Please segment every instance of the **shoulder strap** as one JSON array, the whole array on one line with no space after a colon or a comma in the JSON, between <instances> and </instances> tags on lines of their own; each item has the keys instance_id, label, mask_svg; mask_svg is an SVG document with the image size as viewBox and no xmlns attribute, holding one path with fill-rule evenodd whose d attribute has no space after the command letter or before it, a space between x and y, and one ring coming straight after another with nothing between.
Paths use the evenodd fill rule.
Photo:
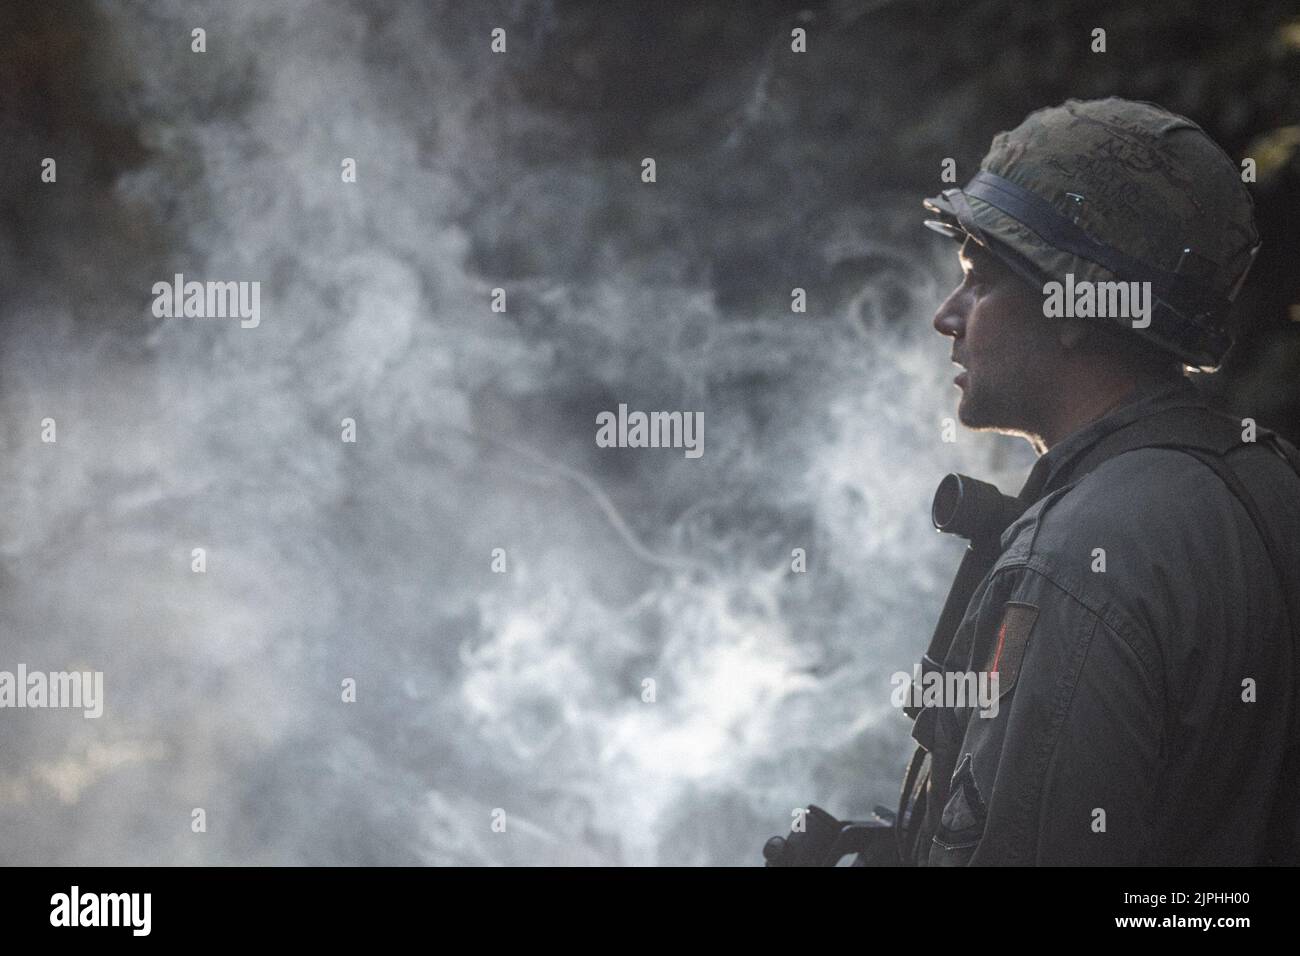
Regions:
<instances>
[{"instance_id":1,"label":"shoulder strap","mask_svg":"<svg viewBox=\"0 0 1300 956\"><path fill-rule=\"evenodd\" d=\"M1242 505L1260 537L1278 580L1292 642L1293 673L1300 678L1300 572L1286 560L1285 544L1279 537L1276 523L1267 521L1255 497L1228 462L1233 452L1250 446L1242 441L1235 420L1208 409L1198 414L1187 414L1188 409L1170 409L1174 414L1143 419L1114 434L1112 446L1096 463L1122 453L1146 447L1175 449L1196 459L1213 471ZM1300 700L1293 691L1288 721L1289 739L1270 806L1266 863L1293 865L1300 861L1300 801L1289 789L1300 776ZM1269 430L1258 429L1257 440L1284 460L1300 481L1300 451Z\"/></svg>"},{"instance_id":2,"label":"shoulder strap","mask_svg":"<svg viewBox=\"0 0 1300 956\"><path fill-rule=\"evenodd\" d=\"M1178 449L1202 462L1218 476L1242 505L1260 537L1281 585L1290 620L1293 624L1300 619L1295 603L1294 589L1287 587L1288 579L1287 567L1283 557L1283 546L1278 540L1271 525L1265 520L1254 498L1226 461L1227 456L1217 457L1200 449L1180 446Z\"/></svg>"},{"instance_id":3,"label":"shoulder strap","mask_svg":"<svg viewBox=\"0 0 1300 956\"><path fill-rule=\"evenodd\" d=\"M1285 752L1278 779L1271 801L1266 863L1294 865L1300 852L1300 802L1288 791L1300 773L1300 742L1296 728L1300 705L1293 691L1290 719L1287 724L1290 731L1290 742ZM1282 547L1271 525L1265 521L1254 499L1223 458L1216 458L1196 450L1184 449L1216 472L1245 508L1262 539L1282 589L1293 647L1293 675L1300 666L1300 609L1297 602L1297 588L1288 578L1288 566L1284 561ZM1274 446L1300 476L1296 459L1275 442Z\"/></svg>"},{"instance_id":4,"label":"shoulder strap","mask_svg":"<svg viewBox=\"0 0 1300 956\"><path fill-rule=\"evenodd\" d=\"M1294 588L1287 587L1291 569L1284 556L1286 552L1273 527L1264 517L1254 496L1227 462L1232 453L1251 446L1241 438L1240 426L1231 416L1204 406L1177 406L1139 419L1108 435L1082 456L1072 476L1072 483L1104 461L1124 453L1145 448L1158 448L1181 451L1200 461L1213 471L1240 502L1260 536L1283 590L1293 630L1300 630L1300 608ZM1300 480L1300 452L1269 429L1257 429L1256 440L1281 457Z\"/></svg>"}]
</instances>

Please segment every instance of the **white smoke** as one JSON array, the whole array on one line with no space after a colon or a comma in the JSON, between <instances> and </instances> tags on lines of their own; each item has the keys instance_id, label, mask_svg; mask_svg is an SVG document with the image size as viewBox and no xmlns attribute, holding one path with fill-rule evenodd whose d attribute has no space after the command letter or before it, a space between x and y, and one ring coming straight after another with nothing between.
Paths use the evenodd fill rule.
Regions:
<instances>
[{"instance_id":1,"label":"white smoke","mask_svg":"<svg viewBox=\"0 0 1300 956\"><path fill-rule=\"evenodd\" d=\"M880 246L897 217L915 218L918 197L876 196L868 212L842 213L798 255L822 275L854 257L883 257L888 265L853 294L793 315L786 291L749 315L720 308L699 261L716 235L760 227L797 240L776 200L760 225L720 210L717 231L666 240L653 224L700 218L701 188L666 162L654 187L639 183L635 158L549 151L571 122L517 96L486 48L492 25L545 32L551 5L504 5L501 23L453 6L241 2L101 5L137 80L125 109L145 128L155 159L116 185L116 196L168 230L170 254L153 279L260 280L262 322L149 317L150 290L101 308L148 331L137 351L49 310L17 315L3 356L4 484L2 667L103 670L106 714L0 713L7 781L0 790L0 856L5 864L758 863L762 843L810 801L852 817L896 798L909 726L888 704L890 673L909 668L924 647L961 547L928 528L929 495L944 472L966 470L1014 488L1017 468L990 459L995 440L960 431L955 445L940 441L942 419L955 414L947 347L927 321L954 269L920 236L906 249ZM707 454L594 447L596 410L631 407L704 411ZM189 53L189 30L206 28L208 53ZM508 313L489 312L490 289L507 288ZM342 158L357 159L358 183L340 182ZM791 549L807 550L808 573L791 573ZM57 420L57 444L40 442L42 418ZM191 573L191 550L207 549L207 573ZM356 419L357 444L340 441L342 419ZM191 833L191 811L205 808L207 833ZM357 680L357 703L340 701L343 679ZM491 573L492 549L505 549L507 573Z\"/></svg>"}]
</instances>

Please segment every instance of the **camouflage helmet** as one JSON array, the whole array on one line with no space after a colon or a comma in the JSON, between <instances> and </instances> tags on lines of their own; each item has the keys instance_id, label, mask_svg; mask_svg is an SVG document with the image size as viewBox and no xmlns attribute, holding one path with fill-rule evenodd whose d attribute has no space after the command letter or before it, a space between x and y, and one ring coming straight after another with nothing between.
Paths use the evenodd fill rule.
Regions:
<instances>
[{"instance_id":1,"label":"camouflage helmet","mask_svg":"<svg viewBox=\"0 0 1300 956\"><path fill-rule=\"evenodd\" d=\"M1212 371L1233 343L1226 326L1228 311L1260 247L1251 200L1234 163L1196 123L1152 104L1113 98L1088 101L1068 100L1062 105L1032 112L1016 129L996 134L978 172L963 189L947 189L924 205L940 217L925 224L955 238L971 237L1036 287L1072 274L1075 282L1150 281L1152 310L1148 327L1138 328L1123 317L1113 320L1188 365Z\"/></svg>"}]
</instances>

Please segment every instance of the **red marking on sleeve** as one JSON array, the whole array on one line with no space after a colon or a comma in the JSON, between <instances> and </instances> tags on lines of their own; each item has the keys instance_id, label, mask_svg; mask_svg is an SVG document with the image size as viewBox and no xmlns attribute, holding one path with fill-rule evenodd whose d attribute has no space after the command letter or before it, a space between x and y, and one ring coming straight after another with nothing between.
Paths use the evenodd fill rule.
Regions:
<instances>
[{"instance_id":1,"label":"red marking on sleeve","mask_svg":"<svg viewBox=\"0 0 1300 956\"><path fill-rule=\"evenodd\" d=\"M989 672L997 672L1004 643L1007 625L1007 622L1004 620L998 632L998 643L995 651L995 655Z\"/></svg>"}]
</instances>

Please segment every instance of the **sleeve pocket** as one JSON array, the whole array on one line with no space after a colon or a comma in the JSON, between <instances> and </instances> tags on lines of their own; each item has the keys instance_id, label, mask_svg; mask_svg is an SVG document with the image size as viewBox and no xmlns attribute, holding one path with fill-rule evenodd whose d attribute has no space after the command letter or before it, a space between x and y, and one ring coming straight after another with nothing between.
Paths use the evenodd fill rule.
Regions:
<instances>
[{"instance_id":1,"label":"sleeve pocket","mask_svg":"<svg viewBox=\"0 0 1300 956\"><path fill-rule=\"evenodd\" d=\"M944 807L933 841L931 865L965 865L970 859L983 836L988 811L976 785L973 771L972 754L968 752L962 757L954 774L948 800Z\"/></svg>"}]
</instances>

